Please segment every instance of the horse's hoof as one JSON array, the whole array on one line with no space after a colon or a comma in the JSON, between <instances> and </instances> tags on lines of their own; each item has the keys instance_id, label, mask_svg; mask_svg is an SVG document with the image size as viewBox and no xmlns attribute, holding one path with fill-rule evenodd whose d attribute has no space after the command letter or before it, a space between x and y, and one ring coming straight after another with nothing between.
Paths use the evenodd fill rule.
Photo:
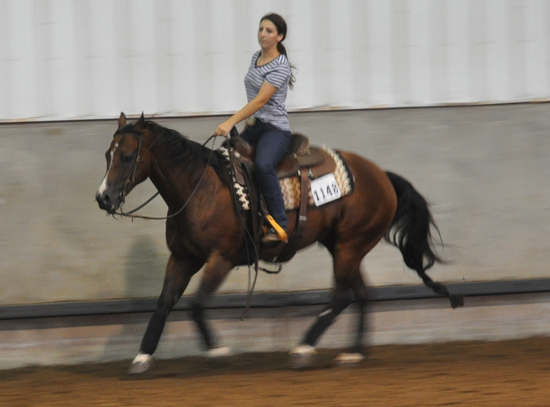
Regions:
<instances>
[{"instance_id":1,"label":"horse's hoof","mask_svg":"<svg viewBox=\"0 0 550 407\"><path fill-rule=\"evenodd\" d=\"M334 361L335 365L340 366L348 367L355 366L359 363L363 361L365 358L361 353L342 353L336 357Z\"/></svg>"},{"instance_id":2,"label":"horse's hoof","mask_svg":"<svg viewBox=\"0 0 550 407\"><path fill-rule=\"evenodd\" d=\"M314 360L317 353L313 347L309 345L301 345L290 352L292 360L292 368L299 370L308 368L312 366Z\"/></svg>"},{"instance_id":3,"label":"horse's hoof","mask_svg":"<svg viewBox=\"0 0 550 407\"><path fill-rule=\"evenodd\" d=\"M128 370L128 374L132 375L144 373L150 369L153 363L153 359L150 355L144 354L138 354L134 360L133 360L131 365Z\"/></svg>"},{"instance_id":4,"label":"horse's hoof","mask_svg":"<svg viewBox=\"0 0 550 407\"><path fill-rule=\"evenodd\" d=\"M231 356L232 352L231 353L231 348L227 347L219 347L210 349L206 352L206 356L209 358L221 358Z\"/></svg>"}]
</instances>

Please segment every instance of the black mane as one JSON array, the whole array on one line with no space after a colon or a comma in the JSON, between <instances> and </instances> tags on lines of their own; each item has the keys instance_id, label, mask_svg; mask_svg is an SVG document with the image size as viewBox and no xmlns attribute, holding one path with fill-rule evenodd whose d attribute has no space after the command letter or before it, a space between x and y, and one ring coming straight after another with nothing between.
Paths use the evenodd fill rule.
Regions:
<instances>
[{"instance_id":1,"label":"black mane","mask_svg":"<svg viewBox=\"0 0 550 407\"><path fill-rule=\"evenodd\" d=\"M162 160L166 160L175 165L180 164L184 162L197 168L202 168L208 162L216 171L220 177L225 180L227 172L226 166L219 152L215 151L189 139L175 130L164 127L152 121L146 121L144 124L145 128L155 134L156 137L151 146L151 150L160 152L158 159Z\"/></svg>"},{"instance_id":2,"label":"black mane","mask_svg":"<svg viewBox=\"0 0 550 407\"><path fill-rule=\"evenodd\" d=\"M206 163L211 150L195 142L190 140L185 136L174 130L166 128L152 121L148 121L144 123L145 129L150 130L156 137L151 146L151 150L162 150L162 155L157 158L168 160L175 163L188 162L197 162L201 164Z\"/></svg>"}]
</instances>

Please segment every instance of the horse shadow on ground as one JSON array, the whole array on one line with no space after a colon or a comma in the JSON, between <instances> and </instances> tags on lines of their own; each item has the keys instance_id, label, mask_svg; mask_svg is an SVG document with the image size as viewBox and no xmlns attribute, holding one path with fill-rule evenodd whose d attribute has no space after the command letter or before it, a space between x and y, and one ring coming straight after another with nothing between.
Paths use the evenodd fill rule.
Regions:
<instances>
[{"instance_id":1,"label":"horse shadow on ground","mask_svg":"<svg viewBox=\"0 0 550 407\"><path fill-rule=\"evenodd\" d=\"M68 366L53 366L46 368L55 371L98 378L116 378L120 380L131 380L135 381L171 378L184 378L209 377L230 374L251 374L266 373L278 371L297 371L292 368L292 362L288 352L263 352L259 353L245 353L227 357L222 359L211 359L200 356L195 356L172 359L156 359L150 371L137 375L128 375L127 370L130 365L131 360L85 364ZM321 349L318 354L316 363L306 370L320 370L334 368L333 360L343 349ZM368 365L372 368L372 362Z\"/></svg>"}]
</instances>

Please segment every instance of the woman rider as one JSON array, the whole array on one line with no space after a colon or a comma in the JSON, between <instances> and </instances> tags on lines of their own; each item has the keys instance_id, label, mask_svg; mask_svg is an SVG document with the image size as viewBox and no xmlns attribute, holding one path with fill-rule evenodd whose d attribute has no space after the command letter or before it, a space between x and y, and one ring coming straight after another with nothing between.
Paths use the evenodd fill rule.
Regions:
<instances>
[{"instance_id":1,"label":"woman rider","mask_svg":"<svg viewBox=\"0 0 550 407\"><path fill-rule=\"evenodd\" d=\"M285 20L279 14L271 13L261 18L258 33L258 39L261 49L253 54L250 67L244 79L248 103L240 110L219 126L213 134L226 137L232 128L243 120L247 119L247 126L240 136L255 147L256 154L254 164L256 177L271 217L267 217L271 225L262 239L263 244L271 244L288 241L287 232L287 218L280 185L274 168L289 151L291 142L291 132L285 104L288 88L292 88L295 80L291 70L292 66L288 61L286 49L282 43L286 36L287 28Z\"/></svg>"}]
</instances>

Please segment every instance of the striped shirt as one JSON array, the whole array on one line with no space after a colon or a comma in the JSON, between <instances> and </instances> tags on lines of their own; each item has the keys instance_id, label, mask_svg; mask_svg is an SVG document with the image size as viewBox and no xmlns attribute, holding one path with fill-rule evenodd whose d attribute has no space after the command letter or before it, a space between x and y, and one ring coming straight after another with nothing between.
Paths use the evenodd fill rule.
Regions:
<instances>
[{"instance_id":1,"label":"striped shirt","mask_svg":"<svg viewBox=\"0 0 550 407\"><path fill-rule=\"evenodd\" d=\"M260 51L257 51L252 57L251 64L244 80L248 103L257 96L262 85L265 81L278 89L265 105L254 114L255 117L269 123L282 130L290 131L290 126L287 112L285 104L287 95L289 81L291 76L291 70L289 62L285 55L281 54L276 58L268 63L259 67L255 66L260 55Z\"/></svg>"}]
</instances>

